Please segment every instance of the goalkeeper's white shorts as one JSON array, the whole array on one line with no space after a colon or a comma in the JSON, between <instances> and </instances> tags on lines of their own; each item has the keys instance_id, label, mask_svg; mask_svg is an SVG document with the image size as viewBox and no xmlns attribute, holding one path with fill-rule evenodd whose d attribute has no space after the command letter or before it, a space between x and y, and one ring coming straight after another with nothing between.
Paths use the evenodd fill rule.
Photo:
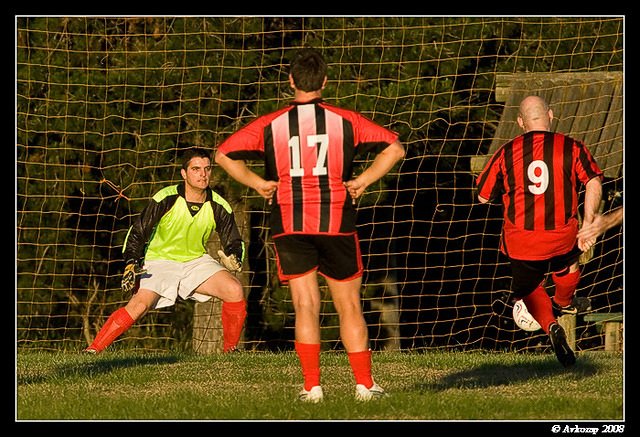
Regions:
<instances>
[{"instance_id":1,"label":"goalkeeper's white shorts","mask_svg":"<svg viewBox=\"0 0 640 437\"><path fill-rule=\"evenodd\" d=\"M166 260L145 260L144 267L148 273L141 275L139 288L153 291L161 296L157 303L152 309L162 308L174 305L178 296L183 299L192 299L203 303L212 297L194 291L210 277L218 272L226 269L209 255L205 253L202 257L186 262L181 262Z\"/></svg>"}]
</instances>

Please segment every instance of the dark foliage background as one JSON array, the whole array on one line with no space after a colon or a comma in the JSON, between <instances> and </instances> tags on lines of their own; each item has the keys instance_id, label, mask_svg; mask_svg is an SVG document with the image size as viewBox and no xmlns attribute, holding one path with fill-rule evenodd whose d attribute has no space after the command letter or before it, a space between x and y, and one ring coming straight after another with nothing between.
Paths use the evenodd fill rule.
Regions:
<instances>
[{"instance_id":1,"label":"dark foliage background","mask_svg":"<svg viewBox=\"0 0 640 437\"><path fill-rule=\"evenodd\" d=\"M16 301L18 346L60 350L81 348L116 307L129 298L118 289L122 269L121 246L129 226L156 189L181 179L175 161L186 147L203 146L212 149L226 136L256 116L278 109L293 96L288 84L288 59L295 50L307 44L321 49L329 64L329 81L323 95L327 101L359 111L399 133L407 149L406 159L359 201L359 232L367 268L365 306L375 346L387 336L378 305L395 304L400 313L399 347L407 348L440 347L522 348L542 341L513 328L508 305L509 269L498 249L501 219L500 206L475 205L470 158L487 152L504 106L494 96L497 73L622 71L623 67L623 18L484 17L180 17L174 18L20 17L16 18ZM285 289L274 277L263 201L217 170L212 178L214 187L250 217L249 315L245 339L256 348L285 348L292 337L292 308ZM587 268L580 287L603 297L600 307L619 311L622 298L622 233L618 230L598 246L597 264ZM151 314L130 333L133 344L151 348L189 347L192 305L184 302L170 311ZM329 347L338 347L335 316L326 302L324 340ZM605 186L619 191L623 180L617 177ZM618 197L607 200L606 209L615 208Z\"/></svg>"}]
</instances>

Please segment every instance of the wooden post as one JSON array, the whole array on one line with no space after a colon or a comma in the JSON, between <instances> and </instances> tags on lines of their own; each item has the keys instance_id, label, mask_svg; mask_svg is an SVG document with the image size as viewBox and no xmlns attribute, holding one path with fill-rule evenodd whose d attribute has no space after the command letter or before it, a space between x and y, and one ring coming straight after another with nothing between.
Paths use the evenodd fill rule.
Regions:
<instances>
[{"instance_id":1,"label":"wooden post","mask_svg":"<svg viewBox=\"0 0 640 437\"><path fill-rule=\"evenodd\" d=\"M604 337L605 341L605 351L618 352L621 350L621 339L622 323L618 321L603 321Z\"/></svg>"},{"instance_id":2,"label":"wooden post","mask_svg":"<svg viewBox=\"0 0 640 437\"><path fill-rule=\"evenodd\" d=\"M195 352L201 354L222 353L223 349L223 331L221 318L222 306L222 301L217 298L213 298L205 302L196 302L194 307L192 341L192 347ZM239 202L231 205L234 210L235 219L244 242L248 246L250 235L250 228L248 223L249 217L245 210L240 210L243 204ZM218 260L217 252L221 247L220 241L218 235L214 232L206 244L207 251L214 259ZM245 256L242 273L236 275L245 288L245 298L248 293L249 277L248 272L249 268L248 261ZM239 345L243 343L244 331L243 331Z\"/></svg>"},{"instance_id":3,"label":"wooden post","mask_svg":"<svg viewBox=\"0 0 640 437\"><path fill-rule=\"evenodd\" d=\"M594 322L598 328L598 332L603 332L604 336L604 350L607 351L618 352L622 350L622 337L623 315L620 311L620 313L592 313L584 316L584 320L588 322Z\"/></svg>"}]
</instances>

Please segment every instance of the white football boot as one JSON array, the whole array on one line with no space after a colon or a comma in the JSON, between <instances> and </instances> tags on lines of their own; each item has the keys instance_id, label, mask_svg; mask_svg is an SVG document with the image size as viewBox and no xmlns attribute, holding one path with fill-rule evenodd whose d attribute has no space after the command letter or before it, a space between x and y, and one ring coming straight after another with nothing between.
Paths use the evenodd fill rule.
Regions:
<instances>
[{"instance_id":1,"label":"white football boot","mask_svg":"<svg viewBox=\"0 0 640 437\"><path fill-rule=\"evenodd\" d=\"M388 394L378 385L374 382L373 386L371 388L367 389L364 385L360 384L356 384L355 396L356 400L361 401L367 401L371 400L375 398L379 398L388 396Z\"/></svg>"},{"instance_id":2,"label":"white football boot","mask_svg":"<svg viewBox=\"0 0 640 437\"><path fill-rule=\"evenodd\" d=\"M308 391L303 388L298 395L298 399L303 402L317 403L323 400L323 392L322 387L318 385L313 387Z\"/></svg>"}]
</instances>

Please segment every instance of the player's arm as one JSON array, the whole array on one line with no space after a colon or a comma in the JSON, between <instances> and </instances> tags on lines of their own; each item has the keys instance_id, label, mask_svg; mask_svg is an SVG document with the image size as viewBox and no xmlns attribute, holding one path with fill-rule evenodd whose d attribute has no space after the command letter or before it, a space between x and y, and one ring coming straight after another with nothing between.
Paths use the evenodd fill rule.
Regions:
<instances>
[{"instance_id":1,"label":"player's arm","mask_svg":"<svg viewBox=\"0 0 640 437\"><path fill-rule=\"evenodd\" d=\"M577 234L579 239L589 240L594 239L605 233L608 230L615 226L622 224L623 218L623 207L620 207L615 210L603 215L598 214L590 224L584 224Z\"/></svg>"},{"instance_id":2,"label":"player's arm","mask_svg":"<svg viewBox=\"0 0 640 437\"><path fill-rule=\"evenodd\" d=\"M167 210L167 206L171 199L167 199L161 202L151 199L149 203L136 219L129 230L124 243L122 251L125 262L129 264L134 262L139 263L143 258L146 246L157 224Z\"/></svg>"},{"instance_id":3,"label":"player's arm","mask_svg":"<svg viewBox=\"0 0 640 437\"><path fill-rule=\"evenodd\" d=\"M126 292L130 292L134 290L136 283L138 277L146 272L142 267L142 261L146 246L157 224L166 211L171 200L167 199L164 201L158 202L152 199L142 212L136 219L130 229L125 239L123 246L123 253L126 266L121 281L121 288Z\"/></svg>"},{"instance_id":4,"label":"player's arm","mask_svg":"<svg viewBox=\"0 0 640 437\"><path fill-rule=\"evenodd\" d=\"M501 167L502 153L497 152L490 160L484 169L478 177L476 181L477 198L479 202L484 204L497 202L501 199L503 192L503 175L501 171Z\"/></svg>"},{"instance_id":5,"label":"player's arm","mask_svg":"<svg viewBox=\"0 0 640 437\"><path fill-rule=\"evenodd\" d=\"M583 221L583 228L589 229L589 227L601 216L598 214L602 193L602 185L599 175L591 179L586 183L585 188L584 214ZM595 244L597 237L586 237L584 231L582 234L578 233L577 242L579 249L586 252L589 248Z\"/></svg>"},{"instance_id":6,"label":"player's arm","mask_svg":"<svg viewBox=\"0 0 640 437\"><path fill-rule=\"evenodd\" d=\"M278 186L278 182L274 181L268 181L249 169L244 160L235 160L230 158L218 150L215 155L215 162L227 172L233 179L257 191L264 199L271 199Z\"/></svg>"},{"instance_id":7,"label":"player's arm","mask_svg":"<svg viewBox=\"0 0 640 437\"><path fill-rule=\"evenodd\" d=\"M599 207L602 196L602 186L600 178L597 176L592 178L586 183L585 188L584 215L583 223L591 223L595 217L599 210Z\"/></svg>"},{"instance_id":8,"label":"player's arm","mask_svg":"<svg viewBox=\"0 0 640 437\"><path fill-rule=\"evenodd\" d=\"M396 140L379 153L369 167L357 177L344 183L352 198L355 199L361 195L367 187L381 178L389 172L397 162L403 158L405 154L404 146L397 140Z\"/></svg>"},{"instance_id":9,"label":"player's arm","mask_svg":"<svg viewBox=\"0 0 640 437\"><path fill-rule=\"evenodd\" d=\"M584 206L583 223L588 224L592 222L599 210L600 203L602 196L602 186L603 174L597 165L591 154L582 142L578 141L574 141L573 149L574 153L575 170L577 178L585 185L585 197Z\"/></svg>"},{"instance_id":10,"label":"player's arm","mask_svg":"<svg viewBox=\"0 0 640 437\"><path fill-rule=\"evenodd\" d=\"M230 206L224 199L218 198L214 198L212 203L216 225L216 230L220 239L223 251L217 251L223 264L228 270L240 272L245 254L245 246L236 223L234 215Z\"/></svg>"}]
</instances>

